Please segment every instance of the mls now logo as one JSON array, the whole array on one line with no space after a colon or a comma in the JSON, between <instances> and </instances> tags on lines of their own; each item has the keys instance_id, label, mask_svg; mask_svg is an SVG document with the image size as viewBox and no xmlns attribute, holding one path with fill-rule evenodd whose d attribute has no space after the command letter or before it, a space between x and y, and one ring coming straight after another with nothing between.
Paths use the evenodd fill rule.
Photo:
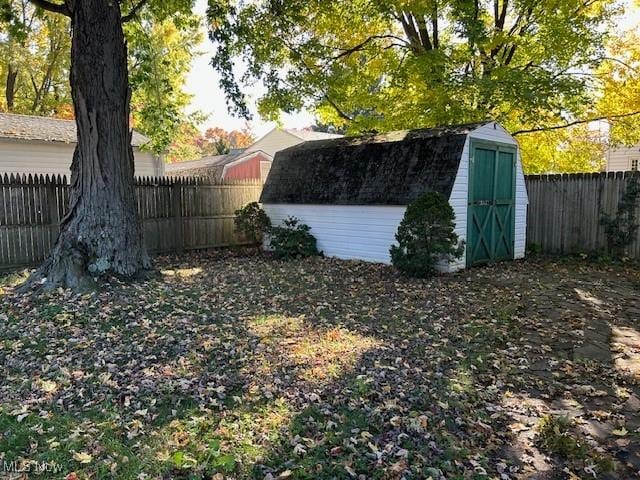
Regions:
<instances>
[{"instance_id":1,"label":"mls now logo","mask_svg":"<svg viewBox=\"0 0 640 480\"><path fill-rule=\"evenodd\" d=\"M52 462L24 461L9 461L11 462L3 461L2 468L4 472L13 473L35 473L33 474L52 473L57 474L61 472L63 468L62 465Z\"/></svg>"}]
</instances>

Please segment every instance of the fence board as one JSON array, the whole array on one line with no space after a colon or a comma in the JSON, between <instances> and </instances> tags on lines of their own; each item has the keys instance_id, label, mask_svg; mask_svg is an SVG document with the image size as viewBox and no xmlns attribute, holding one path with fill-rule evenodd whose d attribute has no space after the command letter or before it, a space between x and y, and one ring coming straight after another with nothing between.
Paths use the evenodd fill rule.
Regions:
<instances>
[{"instance_id":1,"label":"fence board","mask_svg":"<svg viewBox=\"0 0 640 480\"><path fill-rule=\"evenodd\" d=\"M534 244L546 253L559 254L590 253L601 253L607 251L606 235L601 220L605 214L615 215L620 200L623 196L630 180L634 178L640 182L640 172L613 172L608 173L598 173L551 175L534 175L525 177L529 199L527 233L527 244ZM631 258L640 258L640 229L627 252ZM637 218L640 218L640 204L637 208Z\"/></svg>"},{"instance_id":2,"label":"fence board","mask_svg":"<svg viewBox=\"0 0 640 480\"><path fill-rule=\"evenodd\" d=\"M150 253L168 253L210 248L244 243L236 234L233 227L234 211L250 202L258 200L262 189L261 181L231 181L214 183L194 178L146 178L136 179L136 202L143 225L146 245ZM59 233L59 225L67 211L70 189L66 177L37 175L33 176L0 175L0 270L36 264L44 260L50 251Z\"/></svg>"}]
</instances>

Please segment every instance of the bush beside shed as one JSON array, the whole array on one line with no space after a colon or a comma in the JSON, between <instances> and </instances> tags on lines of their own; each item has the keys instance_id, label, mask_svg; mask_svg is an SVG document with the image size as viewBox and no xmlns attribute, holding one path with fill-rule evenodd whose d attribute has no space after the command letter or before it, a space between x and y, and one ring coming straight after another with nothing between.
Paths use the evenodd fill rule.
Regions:
<instances>
[{"instance_id":1,"label":"bush beside shed","mask_svg":"<svg viewBox=\"0 0 640 480\"><path fill-rule=\"evenodd\" d=\"M277 152L260 200L274 225L281 224L286 217L295 216L308 225L325 255L346 259L357 259L374 262L390 263L389 249L395 242L395 234L408 204L426 191L438 191L447 197L456 215L456 232L466 245L464 257L440 264L441 271L455 271L473 264L524 257L526 236L527 195L517 141L497 122L488 121L480 123L419 130L392 132L380 135L311 141Z\"/></svg>"}]
</instances>

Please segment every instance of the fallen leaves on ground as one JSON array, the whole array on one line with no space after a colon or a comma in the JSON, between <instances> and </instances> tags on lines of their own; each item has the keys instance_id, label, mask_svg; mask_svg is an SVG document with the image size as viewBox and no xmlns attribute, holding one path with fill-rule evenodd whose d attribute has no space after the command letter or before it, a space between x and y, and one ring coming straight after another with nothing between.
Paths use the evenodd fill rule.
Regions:
<instances>
[{"instance_id":1,"label":"fallen leaves on ground","mask_svg":"<svg viewBox=\"0 0 640 480\"><path fill-rule=\"evenodd\" d=\"M63 290L36 298L15 295L10 284L2 287L0 315L0 461L50 462L64 466L60 477L138 479L191 478L433 478L546 478L629 478L640 469L640 425L637 356L640 272L634 266L548 260L505 263L422 281L401 278L391 267L330 259L281 262L267 258L218 252L158 260L160 277L132 285L113 281L94 294L78 295Z\"/></svg>"}]
</instances>

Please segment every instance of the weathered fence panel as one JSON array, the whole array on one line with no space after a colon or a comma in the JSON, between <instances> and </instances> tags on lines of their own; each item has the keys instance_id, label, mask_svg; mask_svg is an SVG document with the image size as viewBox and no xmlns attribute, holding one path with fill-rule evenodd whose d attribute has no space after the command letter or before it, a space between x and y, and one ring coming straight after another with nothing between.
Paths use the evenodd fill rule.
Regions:
<instances>
[{"instance_id":1,"label":"weathered fence panel","mask_svg":"<svg viewBox=\"0 0 640 480\"><path fill-rule=\"evenodd\" d=\"M527 234L528 245L536 244L544 253L560 254L587 253L601 253L608 249L604 226L601 221L605 214L615 215L618 205L631 179L640 180L639 172L609 172L607 173L588 173L553 175L533 175L525 177L529 199ZM628 255L633 258L640 258L640 231L628 249ZM640 209L636 215L640 218Z\"/></svg>"},{"instance_id":2,"label":"weathered fence panel","mask_svg":"<svg viewBox=\"0 0 640 480\"><path fill-rule=\"evenodd\" d=\"M234 232L233 219L235 210L250 202L258 200L262 189L261 181L226 181L222 183L213 183L199 179L165 177L161 178L139 178L136 182L137 205L143 222L146 243L150 253L169 253L224 246L243 243ZM538 245L544 253L567 254L583 252L604 252L607 248L606 236L601 220L604 214L614 215L631 177L640 180L639 172L612 172L556 175L534 175L526 177L529 200L527 243ZM0 177L0 269L37 264L46 257L57 237L60 222L66 214L69 196L69 186L65 177L36 175L22 176L6 174ZM640 231L628 249L629 257L640 258ZM636 217L640 218L640 208Z\"/></svg>"},{"instance_id":3,"label":"weathered fence panel","mask_svg":"<svg viewBox=\"0 0 640 480\"><path fill-rule=\"evenodd\" d=\"M194 178L175 178L171 177L155 178L147 177L136 179L137 206L142 219L146 244L150 253L166 253L225 246L242 243L242 239L235 234L233 220L235 210L250 202L258 200L262 189L262 182L231 180L215 183ZM70 190L66 177L34 175L22 176L4 174L0 179L0 269L37 264L46 257L57 237L60 222L66 214Z\"/></svg>"}]
</instances>

